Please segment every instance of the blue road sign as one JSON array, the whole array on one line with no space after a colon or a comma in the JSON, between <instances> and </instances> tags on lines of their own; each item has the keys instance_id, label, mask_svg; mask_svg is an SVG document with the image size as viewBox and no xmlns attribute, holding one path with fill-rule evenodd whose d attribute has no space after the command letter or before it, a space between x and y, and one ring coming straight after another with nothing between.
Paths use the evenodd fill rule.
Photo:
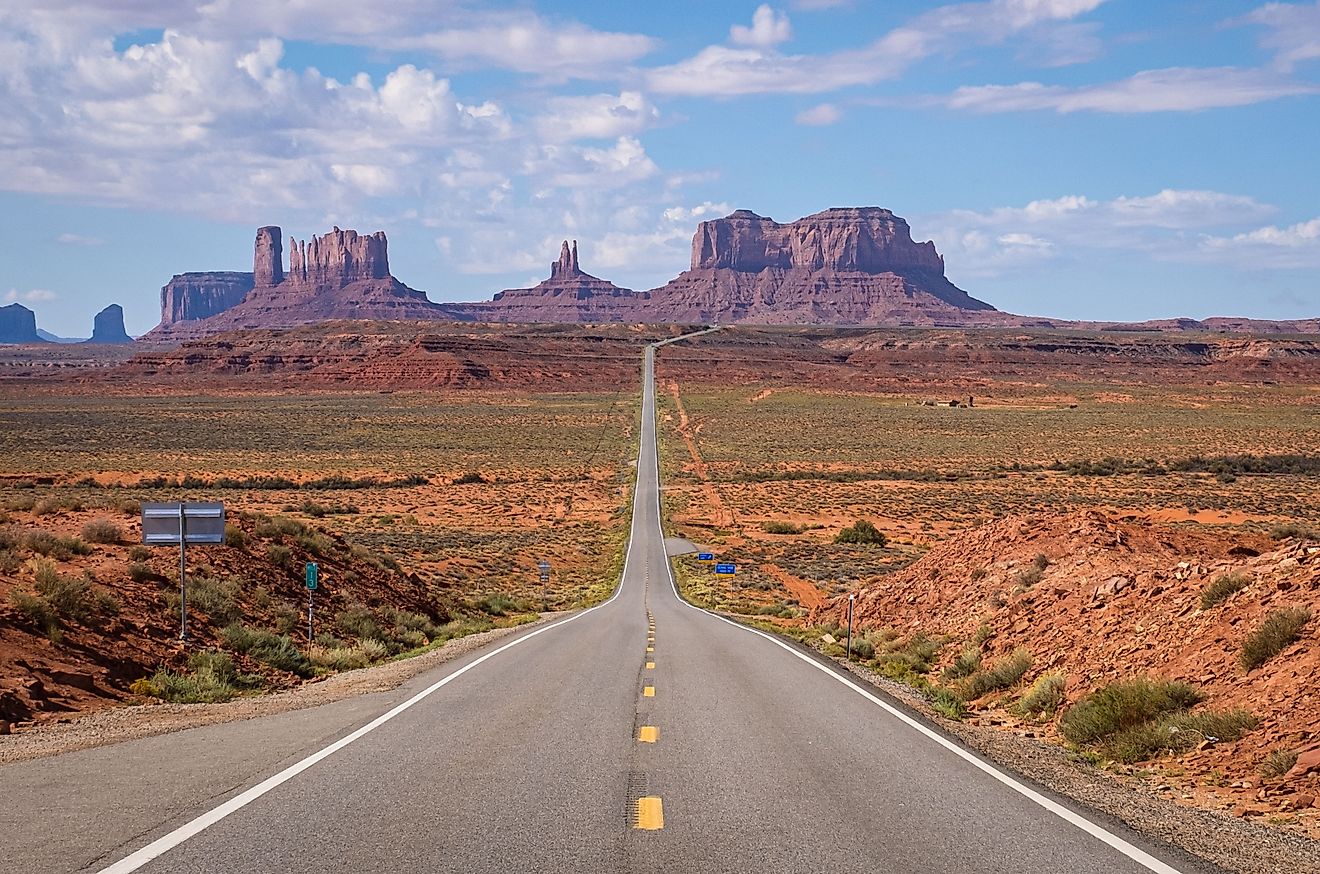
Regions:
<instances>
[{"instance_id":1,"label":"blue road sign","mask_svg":"<svg viewBox=\"0 0 1320 874\"><path fill-rule=\"evenodd\" d=\"M703 562L711 562L715 559L713 553L704 552L702 553L698 553L697 560Z\"/></svg>"},{"instance_id":2,"label":"blue road sign","mask_svg":"<svg viewBox=\"0 0 1320 874\"><path fill-rule=\"evenodd\" d=\"M715 565L715 573L721 575L732 575L736 574L736 565L731 563L720 563Z\"/></svg>"},{"instance_id":3,"label":"blue road sign","mask_svg":"<svg viewBox=\"0 0 1320 874\"><path fill-rule=\"evenodd\" d=\"M306 588L310 591L316 590L318 585L319 572L319 568L317 564L313 562L306 563L306 573L305 580Z\"/></svg>"}]
</instances>

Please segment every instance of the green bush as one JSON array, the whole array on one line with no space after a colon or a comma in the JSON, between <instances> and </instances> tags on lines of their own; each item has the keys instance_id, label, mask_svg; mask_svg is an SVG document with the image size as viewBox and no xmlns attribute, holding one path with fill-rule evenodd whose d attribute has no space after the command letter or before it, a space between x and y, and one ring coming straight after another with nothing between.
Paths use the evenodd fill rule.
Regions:
<instances>
[{"instance_id":1,"label":"green bush","mask_svg":"<svg viewBox=\"0 0 1320 874\"><path fill-rule=\"evenodd\" d=\"M922 632L917 632L901 643L895 640L883 645L883 650L875 657L876 665L883 674L895 679L909 680L914 676L919 676L930 672L933 660L943 646L944 641L930 637Z\"/></svg>"},{"instance_id":2,"label":"green bush","mask_svg":"<svg viewBox=\"0 0 1320 874\"><path fill-rule=\"evenodd\" d=\"M225 645L273 668L305 677L313 675L312 667L305 656L298 650L290 637L236 623L225 628L221 635Z\"/></svg>"},{"instance_id":3,"label":"green bush","mask_svg":"<svg viewBox=\"0 0 1320 874\"><path fill-rule=\"evenodd\" d=\"M223 540L225 545L236 548L241 549L246 547L248 539L247 534L239 527L233 524L227 523L224 528Z\"/></svg>"},{"instance_id":4,"label":"green bush","mask_svg":"<svg viewBox=\"0 0 1320 874\"><path fill-rule=\"evenodd\" d=\"M187 595L190 609L195 609L205 614L215 626L225 626L239 618L241 612L236 601L239 586L232 580L225 580L199 575L188 580Z\"/></svg>"},{"instance_id":5,"label":"green bush","mask_svg":"<svg viewBox=\"0 0 1320 874\"><path fill-rule=\"evenodd\" d=\"M19 610L49 639L53 642L59 642L61 636L59 618L54 608L41 596L13 589L10 593L10 599Z\"/></svg>"},{"instance_id":6,"label":"green bush","mask_svg":"<svg viewBox=\"0 0 1320 874\"><path fill-rule=\"evenodd\" d=\"M230 700L237 695L241 687L248 687L260 684L260 678L238 674L232 659L228 654L213 649L193 654L189 660L190 674L180 674L161 668L146 683L136 682L132 686L135 693L152 695L173 703L216 703Z\"/></svg>"},{"instance_id":7,"label":"green bush","mask_svg":"<svg viewBox=\"0 0 1320 874\"><path fill-rule=\"evenodd\" d=\"M803 529L799 526L790 522L775 520L770 520L763 523L761 527L766 533L780 535L794 535L802 533Z\"/></svg>"},{"instance_id":8,"label":"green bush","mask_svg":"<svg viewBox=\"0 0 1320 874\"><path fill-rule=\"evenodd\" d=\"M941 678L946 682L971 676L981 668L982 656L979 648L969 645L942 673Z\"/></svg>"},{"instance_id":9,"label":"green bush","mask_svg":"<svg viewBox=\"0 0 1320 874\"><path fill-rule=\"evenodd\" d=\"M1234 593L1244 588L1252 582L1252 578L1246 574L1223 574L1209 583L1202 591L1200 597L1200 602L1202 609L1208 609L1221 603Z\"/></svg>"},{"instance_id":10,"label":"green bush","mask_svg":"<svg viewBox=\"0 0 1320 874\"><path fill-rule=\"evenodd\" d=\"M1041 675L1021 697L1018 702L1017 708L1021 713L1037 717L1045 717L1052 716L1065 699L1066 689L1066 677L1061 672L1049 672Z\"/></svg>"},{"instance_id":11,"label":"green bush","mask_svg":"<svg viewBox=\"0 0 1320 874\"><path fill-rule=\"evenodd\" d=\"M344 610L335 616L335 624L340 633L352 638L384 641L386 636L373 612L367 606L357 605Z\"/></svg>"},{"instance_id":12,"label":"green bush","mask_svg":"<svg viewBox=\"0 0 1320 874\"><path fill-rule=\"evenodd\" d=\"M291 568L293 564L293 555L291 549L285 546L276 544L273 544L267 547L266 554L267 560L272 564L278 567L286 570Z\"/></svg>"},{"instance_id":13,"label":"green bush","mask_svg":"<svg viewBox=\"0 0 1320 874\"><path fill-rule=\"evenodd\" d=\"M5 548L0 548L0 573L10 575L15 574L22 564L22 561L19 555L11 549Z\"/></svg>"},{"instance_id":14,"label":"green bush","mask_svg":"<svg viewBox=\"0 0 1320 874\"><path fill-rule=\"evenodd\" d=\"M116 523L107 519L99 519L87 522L82 528L81 533L83 539L91 543L112 544L120 542L123 537L123 529Z\"/></svg>"},{"instance_id":15,"label":"green bush","mask_svg":"<svg viewBox=\"0 0 1320 874\"><path fill-rule=\"evenodd\" d=\"M882 547L887 544L887 536L878 529L874 524L867 520L858 520L851 526L843 529L835 536L835 543L842 544L854 544L873 545Z\"/></svg>"},{"instance_id":16,"label":"green bush","mask_svg":"<svg viewBox=\"0 0 1320 874\"><path fill-rule=\"evenodd\" d=\"M933 687L926 692L927 697L935 711L948 718L960 721L966 714L966 705L962 697L953 690L941 687Z\"/></svg>"},{"instance_id":17,"label":"green bush","mask_svg":"<svg viewBox=\"0 0 1320 874\"><path fill-rule=\"evenodd\" d=\"M1289 607L1271 611L1254 631L1244 641L1239 659L1243 667L1248 670L1258 667L1281 652L1300 637L1301 630L1311 618L1311 611L1305 607Z\"/></svg>"},{"instance_id":18,"label":"green bush","mask_svg":"<svg viewBox=\"0 0 1320 874\"><path fill-rule=\"evenodd\" d=\"M497 593L488 596L481 600L477 604L478 609L493 616L503 616L516 610L517 606L513 600L503 594Z\"/></svg>"},{"instance_id":19,"label":"green bush","mask_svg":"<svg viewBox=\"0 0 1320 874\"><path fill-rule=\"evenodd\" d=\"M460 475L453 480L453 485L482 484L487 482L480 472L470 471Z\"/></svg>"},{"instance_id":20,"label":"green bush","mask_svg":"<svg viewBox=\"0 0 1320 874\"><path fill-rule=\"evenodd\" d=\"M138 562L144 562L150 559L153 551L148 547L144 545L133 545L128 551L128 556L131 561Z\"/></svg>"},{"instance_id":21,"label":"green bush","mask_svg":"<svg viewBox=\"0 0 1320 874\"><path fill-rule=\"evenodd\" d=\"M975 672L966 679L963 685L963 691L967 700L974 700L992 692L1010 688L1018 682L1030 669L1032 662L1031 654L1027 650L1019 648L1010 655L998 660L989 667Z\"/></svg>"},{"instance_id":22,"label":"green bush","mask_svg":"<svg viewBox=\"0 0 1320 874\"><path fill-rule=\"evenodd\" d=\"M870 641L861 636L857 636L851 641L852 655L864 661L872 659L875 653L875 647Z\"/></svg>"},{"instance_id":23,"label":"green bush","mask_svg":"<svg viewBox=\"0 0 1320 874\"><path fill-rule=\"evenodd\" d=\"M1155 720L1165 715L1185 710L1200 702L1203 698L1198 691L1185 683L1147 678L1136 678L1111 684L1088 694L1063 714L1059 726L1064 738L1075 744L1087 744L1102 740L1121 731Z\"/></svg>"},{"instance_id":24,"label":"green bush","mask_svg":"<svg viewBox=\"0 0 1320 874\"><path fill-rule=\"evenodd\" d=\"M128 573L131 580L135 582L144 582L155 577L154 573L149 566L140 562L132 562L128 567Z\"/></svg>"},{"instance_id":25,"label":"green bush","mask_svg":"<svg viewBox=\"0 0 1320 874\"><path fill-rule=\"evenodd\" d=\"M58 536L44 531L32 531L25 536L24 545L32 552L62 561L67 561L75 555L88 555L92 550L91 546L79 538Z\"/></svg>"},{"instance_id":26,"label":"green bush","mask_svg":"<svg viewBox=\"0 0 1320 874\"><path fill-rule=\"evenodd\" d=\"M1312 527L1302 523L1288 522L1274 525L1270 529L1269 533L1273 539L1282 540L1293 538L1307 540L1320 539L1320 534Z\"/></svg>"},{"instance_id":27,"label":"green bush","mask_svg":"<svg viewBox=\"0 0 1320 874\"><path fill-rule=\"evenodd\" d=\"M1259 767L1259 771L1266 777L1274 778L1281 777L1290 771L1298 759L1297 751L1285 748L1272 751L1262 762Z\"/></svg>"},{"instance_id":28,"label":"green bush","mask_svg":"<svg viewBox=\"0 0 1320 874\"><path fill-rule=\"evenodd\" d=\"M1258 724L1258 720L1246 710L1232 710L1197 713L1177 712L1121 730L1108 738L1103 745L1103 752L1113 760L1126 763L1144 761L1164 752L1188 752L1204 741L1235 741Z\"/></svg>"}]
</instances>

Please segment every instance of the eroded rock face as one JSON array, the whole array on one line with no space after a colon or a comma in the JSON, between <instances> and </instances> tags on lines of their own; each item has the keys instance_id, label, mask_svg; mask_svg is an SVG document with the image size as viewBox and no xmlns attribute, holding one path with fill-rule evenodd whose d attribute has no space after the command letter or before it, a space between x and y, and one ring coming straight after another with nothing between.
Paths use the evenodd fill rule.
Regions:
<instances>
[{"instance_id":1,"label":"eroded rock face","mask_svg":"<svg viewBox=\"0 0 1320 874\"><path fill-rule=\"evenodd\" d=\"M363 237L353 230L344 231L335 226L330 233L320 237L314 236L304 241L290 240L290 264L287 278L290 282L328 288L335 287L340 288L357 281L387 279L390 275L388 261L386 236L382 230ZM265 283L273 286L279 282Z\"/></svg>"},{"instance_id":2,"label":"eroded rock face","mask_svg":"<svg viewBox=\"0 0 1320 874\"><path fill-rule=\"evenodd\" d=\"M0 343L13 344L42 343L46 342L37 333L35 312L17 303L13 303L6 306L0 306Z\"/></svg>"},{"instance_id":3,"label":"eroded rock face","mask_svg":"<svg viewBox=\"0 0 1320 874\"><path fill-rule=\"evenodd\" d=\"M551 277L531 288L507 289L498 293L488 302L459 305L462 317L476 320L518 322L613 322L634 320L643 312L639 307L650 298L648 294L634 292L584 272L580 267L576 241L563 241L559 259L551 264Z\"/></svg>"},{"instance_id":4,"label":"eroded rock face","mask_svg":"<svg viewBox=\"0 0 1320 874\"><path fill-rule=\"evenodd\" d=\"M269 286L278 285L284 279L283 260L282 235L281 227L267 226L258 229L255 243L254 260L254 284L258 286Z\"/></svg>"},{"instance_id":5,"label":"eroded rock face","mask_svg":"<svg viewBox=\"0 0 1320 874\"><path fill-rule=\"evenodd\" d=\"M175 275L161 290L161 326L205 319L236 306L254 288L254 273L225 272L194 272Z\"/></svg>"},{"instance_id":6,"label":"eroded rock face","mask_svg":"<svg viewBox=\"0 0 1320 874\"><path fill-rule=\"evenodd\" d=\"M119 304L111 304L96 315L91 338L85 342L101 344L124 344L134 342L132 337L127 334L124 324L123 309Z\"/></svg>"},{"instance_id":7,"label":"eroded rock face","mask_svg":"<svg viewBox=\"0 0 1320 874\"><path fill-rule=\"evenodd\" d=\"M694 237L691 270L728 268L744 272L758 272L767 268L848 271L877 273L913 270L931 271L943 275L944 263L932 242L914 243L907 222L886 209L868 207L830 209L784 225L746 210L737 210L728 217L701 223Z\"/></svg>"}]
</instances>

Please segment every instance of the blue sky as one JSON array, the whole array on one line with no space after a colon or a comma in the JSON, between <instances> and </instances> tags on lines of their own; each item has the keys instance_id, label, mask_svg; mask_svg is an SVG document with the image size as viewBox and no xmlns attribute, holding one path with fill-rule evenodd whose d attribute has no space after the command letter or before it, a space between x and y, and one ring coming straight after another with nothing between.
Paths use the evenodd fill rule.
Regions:
<instances>
[{"instance_id":1,"label":"blue sky","mask_svg":"<svg viewBox=\"0 0 1320 874\"><path fill-rule=\"evenodd\" d=\"M249 269L255 227L275 223L299 239L338 226L388 233L394 275L438 300L473 300L544 278L563 238L579 239L583 268L629 287L652 288L686 268L696 222L744 207L785 222L832 206L879 205L908 218L917 240L934 239L956 284L1004 310L1075 318L1126 319L1234 314L1268 318L1320 317L1320 2L997 0L951 4L845 0L787 0L781 3L469 3L462 0L287 0L0 1L0 303L17 300L37 311L39 325L61 335L87 335L93 313L112 301L124 305L130 333L143 333L158 321L158 289L172 274L192 270Z\"/></svg>"}]
</instances>

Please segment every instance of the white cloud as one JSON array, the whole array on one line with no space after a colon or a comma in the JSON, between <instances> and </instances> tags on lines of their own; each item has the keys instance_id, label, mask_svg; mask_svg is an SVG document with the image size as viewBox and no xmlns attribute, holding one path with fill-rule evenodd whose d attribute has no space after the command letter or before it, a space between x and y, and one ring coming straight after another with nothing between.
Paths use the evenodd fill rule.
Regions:
<instances>
[{"instance_id":1,"label":"white cloud","mask_svg":"<svg viewBox=\"0 0 1320 874\"><path fill-rule=\"evenodd\" d=\"M639 91L624 91L617 95L603 94L580 96L553 97L547 102L545 112L534 122L541 138L548 141L587 139L612 139L626 135L635 135L657 124L661 118L660 111Z\"/></svg>"},{"instance_id":2,"label":"white cloud","mask_svg":"<svg viewBox=\"0 0 1320 874\"><path fill-rule=\"evenodd\" d=\"M826 126L834 124L842 119L844 113L836 106L829 103L823 103L798 113L794 118L797 124L812 126Z\"/></svg>"},{"instance_id":3,"label":"white cloud","mask_svg":"<svg viewBox=\"0 0 1320 874\"><path fill-rule=\"evenodd\" d=\"M1302 62L1320 58L1320 0L1314 3L1269 3L1254 10L1242 19L1243 23L1257 24L1266 27L1268 31L1261 39L1262 45L1276 53L1276 61L1281 68L1287 70Z\"/></svg>"},{"instance_id":4,"label":"white cloud","mask_svg":"<svg viewBox=\"0 0 1320 874\"><path fill-rule=\"evenodd\" d=\"M735 24L730 28L730 41L735 44L767 49L791 39L792 35L791 24L786 14L777 12L767 4L763 4L754 11L751 27Z\"/></svg>"},{"instance_id":5,"label":"white cloud","mask_svg":"<svg viewBox=\"0 0 1320 874\"><path fill-rule=\"evenodd\" d=\"M1291 96L1320 93L1320 86L1289 80L1270 72L1229 67L1215 68L1173 68L1144 71L1123 80L1095 85L1073 87L1048 85L1037 82L961 87L940 102L952 109L989 113L1051 110L1060 113L1087 111L1111 113L1141 113L1200 110L1247 105Z\"/></svg>"},{"instance_id":6,"label":"white cloud","mask_svg":"<svg viewBox=\"0 0 1320 874\"><path fill-rule=\"evenodd\" d=\"M56 242L63 245L86 246L100 246L105 244L105 240L101 237L84 235L72 233L62 233L56 237Z\"/></svg>"},{"instance_id":7,"label":"white cloud","mask_svg":"<svg viewBox=\"0 0 1320 874\"><path fill-rule=\"evenodd\" d=\"M401 49L424 49L463 66L501 68L556 77L612 78L626 65L653 51L659 42L641 34L604 33L573 23L553 24L533 15L510 21L500 20L485 26L447 29L414 37L397 37L392 46Z\"/></svg>"},{"instance_id":8,"label":"white cloud","mask_svg":"<svg viewBox=\"0 0 1320 874\"><path fill-rule=\"evenodd\" d=\"M1116 250L1163 259L1197 259L1203 236L1194 232L1212 229L1241 227L1273 215L1275 208L1245 196L1212 191L1166 189L1151 195L1118 197L1101 201L1077 194L1033 201L1019 207L1003 207L981 212L958 210L922 219L914 225L928 229L953 272L965 276L995 276L1058 258L1075 257L1085 250Z\"/></svg>"},{"instance_id":9,"label":"white cloud","mask_svg":"<svg viewBox=\"0 0 1320 874\"><path fill-rule=\"evenodd\" d=\"M1223 262L1281 269L1309 268L1320 267L1320 217L1312 220L1283 227L1270 225L1229 236L1205 236L1200 243L1200 251L1212 260ZM1320 298L1310 304L1320 309Z\"/></svg>"},{"instance_id":10,"label":"white cloud","mask_svg":"<svg viewBox=\"0 0 1320 874\"><path fill-rule=\"evenodd\" d=\"M733 211L732 206L726 202L718 202L704 201L703 203L690 207L674 206L664 210L662 214L664 221L689 226L696 222L725 216Z\"/></svg>"},{"instance_id":11,"label":"white cloud","mask_svg":"<svg viewBox=\"0 0 1320 874\"><path fill-rule=\"evenodd\" d=\"M953 53L970 45L999 43L1019 33L1038 38L1049 28L1096 9L1105 0L986 0L938 7L915 18L861 48L814 55L788 55L778 52L772 44L749 44L739 48L714 44L675 64L653 68L645 72L649 86L658 93L700 96L730 96L761 93L820 93L894 78L918 61L939 53Z\"/></svg>"},{"instance_id":12,"label":"white cloud","mask_svg":"<svg viewBox=\"0 0 1320 874\"><path fill-rule=\"evenodd\" d=\"M29 303L48 302L58 299L58 295L54 292L46 289L34 289L23 292L12 288L3 296L5 301L11 303L20 301Z\"/></svg>"}]
</instances>

